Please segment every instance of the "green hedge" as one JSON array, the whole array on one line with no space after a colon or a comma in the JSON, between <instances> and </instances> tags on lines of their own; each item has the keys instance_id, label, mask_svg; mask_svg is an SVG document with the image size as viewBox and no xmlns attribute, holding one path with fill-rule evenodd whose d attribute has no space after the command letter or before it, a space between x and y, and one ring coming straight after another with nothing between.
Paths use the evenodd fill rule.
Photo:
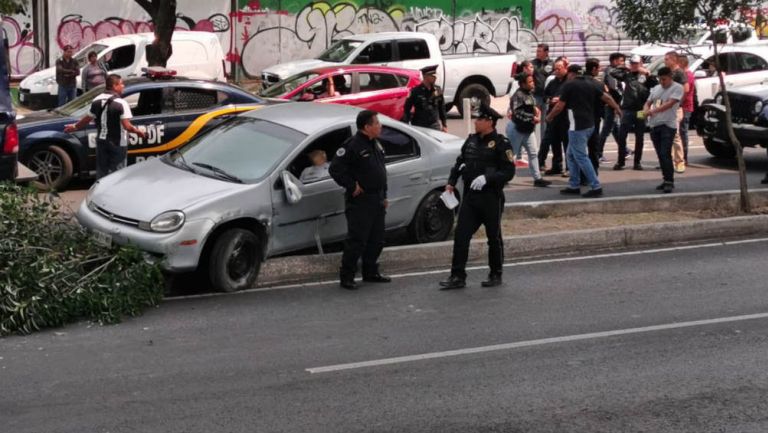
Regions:
<instances>
[{"instance_id":1,"label":"green hedge","mask_svg":"<svg viewBox=\"0 0 768 433\"><path fill-rule=\"evenodd\" d=\"M157 265L146 262L141 252L134 248L114 247L109 249L96 244L77 223L71 212L62 208L61 200L51 195L41 196L36 191L7 183L0 183L0 335L29 333L42 328L59 326L78 320L90 320L104 324L119 322L122 317L140 315L145 308L158 305L162 297L164 285L161 273Z\"/></svg>"}]
</instances>

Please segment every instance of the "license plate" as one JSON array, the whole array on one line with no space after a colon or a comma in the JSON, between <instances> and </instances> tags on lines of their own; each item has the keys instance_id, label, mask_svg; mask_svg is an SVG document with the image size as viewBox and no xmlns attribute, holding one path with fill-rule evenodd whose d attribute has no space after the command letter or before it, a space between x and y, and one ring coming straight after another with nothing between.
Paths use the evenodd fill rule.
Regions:
<instances>
[{"instance_id":1,"label":"license plate","mask_svg":"<svg viewBox=\"0 0 768 433\"><path fill-rule=\"evenodd\" d=\"M91 234L91 238L99 245L106 247L111 247L112 241L112 236L107 233L97 230L92 230Z\"/></svg>"}]
</instances>

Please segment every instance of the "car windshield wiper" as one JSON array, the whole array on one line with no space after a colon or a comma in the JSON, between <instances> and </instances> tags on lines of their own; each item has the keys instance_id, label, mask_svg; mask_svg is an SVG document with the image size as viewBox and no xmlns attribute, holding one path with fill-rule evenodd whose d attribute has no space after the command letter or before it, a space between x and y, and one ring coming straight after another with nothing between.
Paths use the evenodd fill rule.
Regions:
<instances>
[{"instance_id":1,"label":"car windshield wiper","mask_svg":"<svg viewBox=\"0 0 768 433\"><path fill-rule=\"evenodd\" d=\"M205 163L193 162L193 165L195 165L209 170L216 174L220 177L237 183L243 183L243 181L239 178L219 168Z\"/></svg>"},{"instance_id":2,"label":"car windshield wiper","mask_svg":"<svg viewBox=\"0 0 768 433\"><path fill-rule=\"evenodd\" d=\"M170 158L172 155L177 154L178 156L179 165L183 168L188 170L194 173L196 173L196 172L193 167L190 166L186 161L183 154L181 153L179 148L176 148L167 154Z\"/></svg>"}]
</instances>

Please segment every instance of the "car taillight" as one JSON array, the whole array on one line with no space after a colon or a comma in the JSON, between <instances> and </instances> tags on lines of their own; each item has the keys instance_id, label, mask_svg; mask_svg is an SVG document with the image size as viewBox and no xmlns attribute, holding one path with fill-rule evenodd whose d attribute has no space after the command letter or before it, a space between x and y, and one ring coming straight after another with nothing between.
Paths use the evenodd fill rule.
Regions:
<instances>
[{"instance_id":1,"label":"car taillight","mask_svg":"<svg viewBox=\"0 0 768 433\"><path fill-rule=\"evenodd\" d=\"M6 126L5 131L3 146L3 153L18 153L18 145L19 143L17 126L14 122Z\"/></svg>"},{"instance_id":2,"label":"car taillight","mask_svg":"<svg viewBox=\"0 0 768 433\"><path fill-rule=\"evenodd\" d=\"M513 77L515 76L517 72L518 64L515 62L513 62L511 68L511 72L510 76Z\"/></svg>"}]
</instances>

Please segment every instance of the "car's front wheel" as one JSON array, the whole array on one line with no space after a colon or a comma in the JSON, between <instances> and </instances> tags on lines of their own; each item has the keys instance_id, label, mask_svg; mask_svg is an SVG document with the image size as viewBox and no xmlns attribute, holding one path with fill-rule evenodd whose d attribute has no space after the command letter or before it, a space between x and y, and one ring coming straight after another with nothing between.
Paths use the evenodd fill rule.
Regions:
<instances>
[{"instance_id":1,"label":"car's front wheel","mask_svg":"<svg viewBox=\"0 0 768 433\"><path fill-rule=\"evenodd\" d=\"M210 255L209 264L209 277L214 288L223 292L232 292L250 288L255 282L258 276L262 260L262 251L258 236L249 230L238 228L233 228L224 232L216 239Z\"/></svg>"},{"instance_id":2,"label":"car's front wheel","mask_svg":"<svg viewBox=\"0 0 768 433\"><path fill-rule=\"evenodd\" d=\"M710 154L716 157L723 158L733 158L737 155L734 146L727 146L723 144L716 142L710 138L704 138L703 142L706 149Z\"/></svg>"},{"instance_id":3,"label":"car's front wheel","mask_svg":"<svg viewBox=\"0 0 768 433\"><path fill-rule=\"evenodd\" d=\"M436 242L446 240L453 227L454 221L454 212L446 207L440 197L441 191L433 190L421 202L409 227L409 232L413 241L420 243Z\"/></svg>"},{"instance_id":4,"label":"car's front wheel","mask_svg":"<svg viewBox=\"0 0 768 433\"><path fill-rule=\"evenodd\" d=\"M72 178L73 172L73 164L70 156L65 149L57 145L46 145L33 150L28 158L23 162L38 175L37 180L33 183L35 187L43 191L54 190L61 191L67 186Z\"/></svg>"}]
</instances>

